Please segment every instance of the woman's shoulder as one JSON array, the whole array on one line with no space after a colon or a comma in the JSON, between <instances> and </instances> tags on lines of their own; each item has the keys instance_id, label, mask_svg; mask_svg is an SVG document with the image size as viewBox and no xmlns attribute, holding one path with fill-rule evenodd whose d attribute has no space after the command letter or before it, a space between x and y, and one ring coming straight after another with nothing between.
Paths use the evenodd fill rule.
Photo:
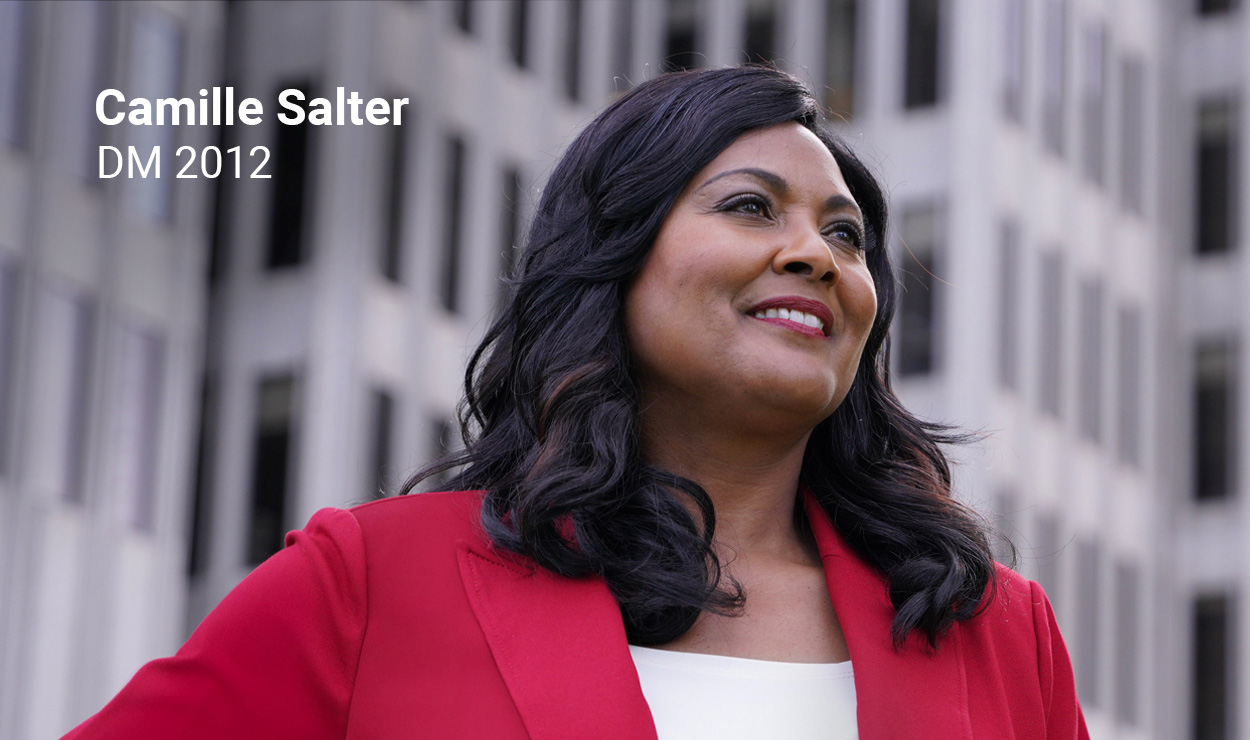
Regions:
<instances>
[{"instance_id":1,"label":"woman's shoulder","mask_svg":"<svg viewBox=\"0 0 1250 740\"><path fill-rule=\"evenodd\" d=\"M962 624L965 639L973 642L1014 643L1033 648L1027 652L1036 650L1040 641L1045 641L1051 632L1056 630L1053 611L1042 586L1000 563L995 563L994 577L978 615Z\"/></svg>"}]
</instances>

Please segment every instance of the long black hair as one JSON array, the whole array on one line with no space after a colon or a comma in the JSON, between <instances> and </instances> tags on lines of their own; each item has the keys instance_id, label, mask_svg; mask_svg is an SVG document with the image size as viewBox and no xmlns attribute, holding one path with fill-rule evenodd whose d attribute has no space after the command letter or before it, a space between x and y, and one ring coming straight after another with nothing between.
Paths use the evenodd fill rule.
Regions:
<instances>
[{"instance_id":1,"label":"long black hair","mask_svg":"<svg viewBox=\"0 0 1250 740\"><path fill-rule=\"evenodd\" d=\"M481 523L496 546L525 555L555 573L571 577L602 576L619 603L630 642L643 645L668 643L688 630L702 610L732 615L745 598L736 583L724 583L711 545L716 522L711 500L698 483L648 465L641 456L638 428L639 398L622 316L626 286L637 274L674 202L692 177L746 131L794 121L812 131L831 151L866 221L867 259L877 294L877 312L853 383L843 403L815 428L807 445L800 476L850 547L887 577L896 615L892 628L897 645L915 629L933 645L951 623L974 616L994 577L987 536L977 516L951 498L949 466L939 444L957 440L948 428L918 420L904 409L890 389L887 366L887 333L898 299L886 243L887 202L876 180L826 123L815 100L800 80L770 67L746 66L660 75L625 93L584 129L556 164L540 199L508 298L468 365L459 420L466 447L418 472L403 488L408 492L434 473L459 468L446 483L454 488L486 490ZM685 495L698 504L702 521L697 523L678 498Z\"/></svg>"}]
</instances>

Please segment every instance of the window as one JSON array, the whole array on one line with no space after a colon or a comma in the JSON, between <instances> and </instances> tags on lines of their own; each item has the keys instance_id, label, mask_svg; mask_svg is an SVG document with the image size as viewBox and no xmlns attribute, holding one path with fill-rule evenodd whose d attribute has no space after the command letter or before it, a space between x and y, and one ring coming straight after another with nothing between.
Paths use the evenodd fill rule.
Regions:
<instances>
[{"instance_id":1,"label":"window","mask_svg":"<svg viewBox=\"0 0 1250 740\"><path fill-rule=\"evenodd\" d=\"M177 97L181 96L181 73L184 38L181 27L176 20L162 12L139 6L134 13L128 75L129 87L125 92L128 96L152 99ZM129 144L135 146L140 158L146 162L148 157L159 151L160 159L155 161L155 171L142 177L137 169L135 177L125 180L126 200L135 213L154 220L168 222L173 220L174 201L173 197L175 136L180 127L170 125L126 126Z\"/></svg>"},{"instance_id":2,"label":"window","mask_svg":"<svg viewBox=\"0 0 1250 740\"><path fill-rule=\"evenodd\" d=\"M1106 83L1107 30L1105 25L1098 24L1085 27L1083 40L1082 123L1082 171L1086 178L1100 186L1105 184L1104 159L1104 138Z\"/></svg>"},{"instance_id":3,"label":"window","mask_svg":"<svg viewBox=\"0 0 1250 740\"><path fill-rule=\"evenodd\" d=\"M1131 56L1121 59L1121 149L1120 188L1122 205L1127 211L1138 214L1143 212L1145 167L1143 168L1144 146L1145 92L1144 68L1141 60Z\"/></svg>"},{"instance_id":4,"label":"window","mask_svg":"<svg viewBox=\"0 0 1250 740\"><path fill-rule=\"evenodd\" d=\"M1064 155L1064 128L1066 88L1066 8L1064 0L1046 0L1044 7L1044 56L1042 114L1042 124L1043 144L1047 151L1059 156Z\"/></svg>"},{"instance_id":5,"label":"window","mask_svg":"<svg viewBox=\"0 0 1250 740\"><path fill-rule=\"evenodd\" d=\"M0 259L0 476L7 476L11 471L11 450L14 419L16 413L13 387L18 337L18 270L11 260Z\"/></svg>"},{"instance_id":6,"label":"window","mask_svg":"<svg viewBox=\"0 0 1250 740\"><path fill-rule=\"evenodd\" d=\"M1080 373L1078 426L1081 437L1096 442L1103 441L1102 405L1103 343L1103 332L1104 292L1101 280L1092 278L1081 281L1079 299L1080 331Z\"/></svg>"},{"instance_id":7,"label":"window","mask_svg":"<svg viewBox=\"0 0 1250 740\"><path fill-rule=\"evenodd\" d=\"M997 561L1012 567L1016 567L1016 554L1013 540L1018 534L1019 499L1013 489L1007 488L1000 490L995 498L994 510L996 517L994 537L994 556Z\"/></svg>"},{"instance_id":8,"label":"window","mask_svg":"<svg viewBox=\"0 0 1250 740\"><path fill-rule=\"evenodd\" d=\"M565 93L570 100L575 102L581 100L581 57L583 24L582 20L583 10L582 0L565 0L567 9L565 47Z\"/></svg>"},{"instance_id":9,"label":"window","mask_svg":"<svg viewBox=\"0 0 1250 740\"><path fill-rule=\"evenodd\" d=\"M667 0L667 22L665 48L665 68L675 70L695 68L699 66L696 50L696 40L695 33L697 17L697 7L696 0Z\"/></svg>"},{"instance_id":10,"label":"window","mask_svg":"<svg viewBox=\"0 0 1250 740\"><path fill-rule=\"evenodd\" d=\"M432 461L441 459L459 447L459 434L455 423L452 419L442 416L434 416L429 419L430 437L429 457ZM451 471L446 469L430 477L430 481L433 486L439 486L449 478Z\"/></svg>"},{"instance_id":11,"label":"window","mask_svg":"<svg viewBox=\"0 0 1250 740\"><path fill-rule=\"evenodd\" d=\"M905 209L901 219L902 259L900 303L897 323L898 369L902 375L925 374L937 370L938 332L938 280L934 275L939 268L938 245L941 216L938 206L930 204Z\"/></svg>"},{"instance_id":12,"label":"window","mask_svg":"<svg viewBox=\"0 0 1250 740\"><path fill-rule=\"evenodd\" d=\"M371 472L368 499L383 498L389 492L390 476L394 473L391 469L391 451L393 435L394 410L395 402L391 394L382 389L376 388L370 392L371 422L371 455L369 459Z\"/></svg>"},{"instance_id":13,"label":"window","mask_svg":"<svg viewBox=\"0 0 1250 740\"><path fill-rule=\"evenodd\" d=\"M271 270L297 266L309 260L305 209L312 190L311 184L313 147L312 125L307 120L297 125L280 124L275 118L271 125L275 126L276 139L273 151L272 177L270 181L270 231L265 266ZM315 96L312 84L306 81L282 83L278 89L298 88L304 95L306 101Z\"/></svg>"},{"instance_id":14,"label":"window","mask_svg":"<svg viewBox=\"0 0 1250 740\"><path fill-rule=\"evenodd\" d=\"M34 74L35 54L34 45L36 4L27 0L0 3L0 142L22 149L29 149L33 90L31 82Z\"/></svg>"},{"instance_id":15,"label":"window","mask_svg":"<svg viewBox=\"0 0 1250 740\"><path fill-rule=\"evenodd\" d=\"M1195 195L1196 251L1203 255L1229 252L1232 248L1236 239L1236 204L1237 196L1236 159L1236 138L1237 118L1235 106L1230 99L1216 99L1201 102L1198 109Z\"/></svg>"},{"instance_id":16,"label":"window","mask_svg":"<svg viewBox=\"0 0 1250 740\"><path fill-rule=\"evenodd\" d=\"M191 509L192 524L187 565L188 576L196 576L204 572L208 557L207 546L211 532L212 513L211 509L213 481L212 477L218 421L218 381L215 375L207 374L202 378L200 400L200 425L196 453L193 501Z\"/></svg>"},{"instance_id":17,"label":"window","mask_svg":"<svg viewBox=\"0 0 1250 740\"><path fill-rule=\"evenodd\" d=\"M1039 334L1041 363L1040 372L1039 404L1042 411L1057 418L1061 415L1061 397L1063 358L1062 353L1063 346L1062 337L1063 277L1062 256L1055 251L1042 257L1040 276L1041 283L1039 292L1041 325Z\"/></svg>"},{"instance_id":18,"label":"window","mask_svg":"<svg viewBox=\"0 0 1250 740\"><path fill-rule=\"evenodd\" d=\"M1004 116L1011 122L1022 123L1024 119L1024 85L1026 65L1026 39L1025 0L1005 0L1004 14L1005 20L1004 51L1004 78L1002 103Z\"/></svg>"},{"instance_id":19,"label":"window","mask_svg":"<svg viewBox=\"0 0 1250 740\"><path fill-rule=\"evenodd\" d=\"M90 391L95 374L92 370L95 348L96 303L91 297L68 288L45 286L40 290L36 327L41 340L33 344L36 354L33 401L39 411L30 417L31 431L25 449L30 452L33 464L32 477L36 486L53 493L70 504L82 504L86 497L86 461L88 437Z\"/></svg>"},{"instance_id":20,"label":"window","mask_svg":"<svg viewBox=\"0 0 1250 740\"><path fill-rule=\"evenodd\" d=\"M529 64L529 37L528 30L530 5L529 0L515 0L509 4L511 10L509 32L509 48L513 62L520 68L525 69Z\"/></svg>"},{"instance_id":21,"label":"window","mask_svg":"<svg viewBox=\"0 0 1250 740\"><path fill-rule=\"evenodd\" d=\"M1117 347L1118 364L1117 401L1117 456L1122 463L1137 466L1141 461L1141 406L1143 402L1142 387L1142 364L1144 356L1142 348L1142 319L1140 309L1132 306L1120 306L1117 319L1118 332Z\"/></svg>"},{"instance_id":22,"label":"window","mask_svg":"<svg viewBox=\"0 0 1250 740\"><path fill-rule=\"evenodd\" d=\"M500 275L504 278L510 278L513 274L520 245L523 213L522 195L523 189L520 170L515 167L506 167L503 172L500 217L500 244L501 252ZM500 286L500 303L507 294L506 286Z\"/></svg>"},{"instance_id":23,"label":"window","mask_svg":"<svg viewBox=\"0 0 1250 740\"><path fill-rule=\"evenodd\" d=\"M772 64L776 55L776 11L774 0L748 0L746 10L746 24L743 50L746 62Z\"/></svg>"},{"instance_id":24,"label":"window","mask_svg":"<svg viewBox=\"0 0 1250 740\"><path fill-rule=\"evenodd\" d=\"M1015 219L1006 219L1000 225L998 333L999 345L997 372L999 384L1006 389L1018 390L1020 385L1019 371L1020 283L1020 266L1021 252L1019 226Z\"/></svg>"},{"instance_id":25,"label":"window","mask_svg":"<svg viewBox=\"0 0 1250 740\"><path fill-rule=\"evenodd\" d=\"M940 0L906 0L904 85L904 107L908 109L932 106L938 103L940 91L939 70L941 62Z\"/></svg>"},{"instance_id":26,"label":"window","mask_svg":"<svg viewBox=\"0 0 1250 740\"><path fill-rule=\"evenodd\" d=\"M253 448L250 534L247 557L250 563L258 564L282 548L286 526L288 504L294 493L294 461L297 444L298 411L297 384L293 375L285 374L263 378L259 383L256 398L255 435Z\"/></svg>"},{"instance_id":27,"label":"window","mask_svg":"<svg viewBox=\"0 0 1250 740\"><path fill-rule=\"evenodd\" d=\"M160 425L164 368L164 343L161 337L150 331L123 325L117 331L120 365L112 398L115 405L112 414L114 426L110 435L114 445L113 458L117 468L111 482L115 489L130 498L125 507L126 523L137 529L150 532L154 530L160 441Z\"/></svg>"},{"instance_id":28,"label":"window","mask_svg":"<svg viewBox=\"0 0 1250 740\"><path fill-rule=\"evenodd\" d=\"M1227 740L1231 737L1232 725L1230 694L1233 681L1233 626L1231 598L1226 594L1210 594L1197 597L1193 607L1193 690L1192 694L1193 718L1193 739L1198 740Z\"/></svg>"},{"instance_id":29,"label":"window","mask_svg":"<svg viewBox=\"0 0 1250 740\"><path fill-rule=\"evenodd\" d=\"M114 77L112 63L115 50L113 42L118 11L114 3L101 0L76 3L76 12L67 17L62 31L64 35L57 43L81 49L82 59L90 61L79 74L66 76L58 93L64 100L73 101L76 111L74 134L63 143L64 165L86 185L99 188L109 181L98 176L98 146L106 144L110 128L99 121L95 113L96 94L105 89L114 88L126 89L126 85ZM125 107L117 106L117 110L125 111Z\"/></svg>"},{"instance_id":30,"label":"window","mask_svg":"<svg viewBox=\"0 0 1250 740\"><path fill-rule=\"evenodd\" d=\"M473 32L474 20L474 4L473 0L453 0L453 6L452 10L454 23L464 33L469 34Z\"/></svg>"},{"instance_id":31,"label":"window","mask_svg":"<svg viewBox=\"0 0 1250 740\"><path fill-rule=\"evenodd\" d=\"M408 191L408 124L386 126L385 133L387 139L385 177L383 188L385 195L381 200L384 204L384 236L380 258L382 275L393 282L401 282L404 235L404 221ZM408 121L413 117L410 111ZM404 97L398 94L391 97Z\"/></svg>"},{"instance_id":32,"label":"window","mask_svg":"<svg viewBox=\"0 0 1250 740\"><path fill-rule=\"evenodd\" d=\"M1061 547L1059 537L1059 523L1055 516L1049 513L1039 513L1036 522L1036 545L1034 554L1037 564L1037 579L1053 603L1061 598L1059 558L1061 554Z\"/></svg>"},{"instance_id":33,"label":"window","mask_svg":"<svg viewBox=\"0 0 1250 740\"><path fill-rule=\"evenodd\" d=\"M460 274L465 166L465 143L460 137L453 135L447 138L445 187L444 191L447 202L445 209L440 289L440 303L447 312L456 313L459 309L459 284Z\"/></svg>"},{"instance_id":34,"label":"window","mask_svg":"<svg viewBox=\"0 0 1250 740\"><path fill-rule=\"evenodd\" d=\"M1230 11L1236 8L1237 4L1237 0L1196 0L1197 11L1201 15L1211 15L1223 13Z\"/></svg>"},{"instance_id":35,"label":"window","mask_svg":"<svg viewBox=\"0 0 1250 740\"><path fill-rule=\"evenodd\" d=\"M1102 592L1102 580L1101 576L1102 558L1101 549L1097 541L1083 540L1077 545L1077 570L1078 604L1076 646L1073 653L1077 692L1082 704L1089 707L1102 705L1099 689L1100 679L1101 620L1100 599Z\"/></svg>"},{"instance_id":36,"label":"window","mask_svg":"<svg viewBox=\"0 0 1250 740\"><path fill-rule=\"evenodd\" d=\"M616 15L614 22L613 35L615 39L613 63L613 68L615 77L613 89L623 91L629 87L629 79L632 75L634 50L634 0L618 0L614 7Z\"/></svg>"},{"instance_id":37,"label":"window","mask_svg":"<svg viewBox=\"0 0 1250 740\"><path fill-rule=\"evenodd\" d=\"M826 31L823 46L825 57L825 104L836 118L849 119L855 112L855 84L857 45L857 14L858 0L826 0Z\"/></svg>"},{"instance_id":38,"label":"window","mask_svg":"<svg viewBox=\"0 0 1250 740\"><path fill-rule=\"evenodd\" d=\"M1118 721L1131 726L1138 725L1139 709L1139 676L1141 668L1140 653L1146 648L1140 642L1142 601L1140 594L1140 576L1138 567L1132 563L1120 562L1116 564L1115 600L1115 667L1116 677L1115 684L1114 715Z\"/></svg>"},{"instance_id":39,"label":"window","mask_svg":"<svg viewBox=\"0 0 1250 740\"><path fill-rule=\"evenodd\" d=\"M1196 350L1195 371L1194 424L1194 469L1195 495L1198 500L1222 499L1231 495L1234 487L1233 476L1235 454L1236 392L1234 342L1216 339L1200 342Z\"/></svg>"}]
</instances>

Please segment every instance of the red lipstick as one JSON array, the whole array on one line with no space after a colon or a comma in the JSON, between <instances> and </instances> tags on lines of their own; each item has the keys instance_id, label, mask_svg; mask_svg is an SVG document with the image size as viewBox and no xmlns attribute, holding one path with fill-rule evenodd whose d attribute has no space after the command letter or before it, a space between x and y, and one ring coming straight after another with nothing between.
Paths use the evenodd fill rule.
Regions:
<instances>
[{"instance_id":1,"label":"red lipstick","mask_svg":"<svg viewBox=\"0 0 1250 740\"><path fill-rule=\"evenodd\" d=\"M822 302L798 296L780 296L762 301L754 306L747 312L751 317L764 322L776 324L795 331L817 337L827 337L831 335L833 320L832 310ZM782 309L798 311L816 316L823 324L823 329L808 326L802 323L780 318L760 318L753 314L770 309Z\"/></svg>"}]
</instances>

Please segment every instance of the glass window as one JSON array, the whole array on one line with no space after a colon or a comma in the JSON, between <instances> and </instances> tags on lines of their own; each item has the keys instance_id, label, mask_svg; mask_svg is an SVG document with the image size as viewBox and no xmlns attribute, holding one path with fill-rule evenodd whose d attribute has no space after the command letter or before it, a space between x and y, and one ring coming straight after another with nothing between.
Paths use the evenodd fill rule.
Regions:
<instances>
[{"instance_id":1,"label":"glass window","mask_svg":"<svg viewBox=\"0 0 1250 740\"><path fill-rule=\"evenodd\" d=\"M529 25L530 5L529 0L513 0L509 5L511 12L509 30L509 48L513 62L520 68L526 68L529 64Z\"/></svg>"},{"instance_id":2,"label":"glass window","mask_svg":"<svg viewBox=\"0 0 1250 740\"><path fill-rule=\"evenodd\" d=\"M1004 114L1008 120L1017 123L1022 123L1024 119L1024 88L1026 64L1026 15L1025 0L1004 0L1005 33L1004 38L1004 76L1002 105Z\"/></svg>"},{"instance_id":3,"label":"glass window","mask_svg":"<svg viewBox=\"0 0 1250 740\"><path fill-rule=\"evenodd\" d=\"M1122 205L1128 211L1139 214L1143 213L1144 193L1146 171L1144 165L1145 74L1142 60L1129 56L1121 59L1121 177L1120 188Z\"/></svg>"},{"instance_id":4,"label":"glass window","mask_svg":"<svg viewBox=\"0 0 1250 740\"><path fill-rule=\"evenodd\" d=\"M696 46L697 5L696 0L667 0L667 16L665 50L665 69L695 69L699 64Z\"/></svg>"},{"instance_id":5,"label":"glass window","mask_svg":"<svg viewBox=\"0 0 1250 740\"><path fill-rule=\"evenodd\" d=\"M941 0L906 0L904 84L904 107L908 109L932 106L938 103L940 94L941 36Z\"/></svg>"},{"instance_id":6,"label":"glass window","mask_svg":"<svg viewBox=\"0 0 1250 740\"><path fill-rule=\"evenodd\" d=\"M181 89L182 61L184 40L181 26L175 19L162 12L137 5L133 18L128 75L130 89L125 91L130 98L143 97L153 101L159 98L178 98L184 93ZM167 125L127 126L128 145L134 146L140 160L146 163L155 155L152 164L156 170L143 175L143 168L137 165L133 176L125 180L126 198L134 212L150 219L167 222L172 221L174 208L175 156L177 126ZM170 111L170 115L178 115L179 107Z\"/></svg>"},{"instance_id":7,"label":"glass window","mask_svg":"<svg viewBox=\"0 0 1250 740\"><path fill-rule=\"evenodd\" d=\"M1193 607L1193 682L1192 686L1193 736L1195 740L1229 740L1232 731L1230 694L1234 678L1232 600L1228 594L1207 594L1195 599Z\"/></svg>"},{"instance_id":8,"label":"glass window","mask_svg":"<svg viewBox=\"0 0 1250 740\"><path fill-rule=\"evenodd\" d=\"M582 0L566 0L567 13L566 18L565 72L564 79L566 96L572 101L578 102L581 98L581 59L583 24L583 7Z\"/></svg>"},{"instance_id":9,"label":"glass window","mask_svg":"<svg viewBox=\"0 0 1250 740\"><path fill-rule=\"evenodd\" d=\"M251 517L247 556L250 563L258 564L282 548L287 525L288 505L294 495L294 462L297 445L298 413L298 392L296 380L290 373L261 378L257 388L251 495Z\"/></svg>"},{"instance_id":10,"label":"glass window","mask_svg":"<svg viewBox=\"0 0 1250 740\"><path fill-rule=\"evenodd\" d=\"M1118 328L1117 353L1118 357L1117 408L1117 452L1119 460L1130 465L1138 465L1141 461L1141 405L1144 401L1142 391L1143 335L1141 310L1133 306L1122 306L1118 312Z\"/></svg>"},{"instance_id":11,"label":"glass window","mask_svg":"<svg viewBox=\"0 0 1250 740\"><path fill-rule=\"evenodd\" d=\"M1074 670L1078 697L1085 707L1096 707L1102 704L1100 691L1101 618L1100 600L1103 592L1101 575L1102 559L1101 546L1094 540L1081 540L1077 546L1077 573L1078 601L1077 630L1074 653Z\"/></svg>"},{"instance_id":12,"label":"glass window","mask_svg":"<svg viewBox=\"0 0 1250 740\"><path fill-rule=\"evenodd\" d=\"M34 74L35 55L34 42L36 37L35 20L35 3L25 0L11 0L0 4L0 141L16 148L29 149L33 90L31 82Z\"/></svg>"},{"instance_id":13,"label":"glass window","mask_svg":"<svg viewBox=\"0 0 1250 740\"><path fill-rule=\"evenodd\" d=\"M7 476L11 470L11 450L14 419L16 412L13 386L18 342L18 271L16 265L9 259L0 259L0 476Z\"/></svg>"},{"instance_id":14,"label":"glass window","mask_svg":"<svg viewBox=\"0 0 1250 740\"><path fill-rule=\"evenodd\" d=\"M313 140L313 128L306 118L302 123L294 125L281 124L275 118L272 124L276 138L273 150L272 178L270 182L270 230L265 266L271 270L299 266L309 259L309 237L306 211L308 200L315 192L312 182L314 170L312 159L314 151ZM300 90L308 101L316 94L310 81L305 80L298 82L286 82L279 85L272 99L277 100L277 91L293 88Z\"/></svg>"},{"instance_id":15,"label":"glass window","mask_svg":"<svg viewBox=\"0 0 1250 740\"><path fill-rule=\"evenodd\" d=\"M369 492L369 499L381 498L387 495L392 476L394 472L391 468L391 450L392 446L395 402L393 396L384 389L376 388L371 391L371 451L370 466L372 473Z\"/></svg>"},{"instance_id":16,"label":"glass window","mask_svg":"<svg viewBox=\"0 0 1250 740\"><path fill-rule=\"evenodd\" d=\"M467 34L473 33L475 17L473 0L453 0L453 6L452 10L454 23L460 30Z\"/></svg>"},{"instance_id":17,"label":"glass window","mask_svg":"<svg viewBox=\"0 0 1250 740\"><path fill-rule=\"evenodd\" d=\"M125 510L126 523L139 530L153 531L157 498L157 477L161 436L159 432L164 370L164 344L162 338L155 333L122 324L117 331L120 365L113 394L114 407L111 439L114 446L113 459L115 465L114 489L129 497Z\"/></svg>"},{"instance_id":18,"label":"glass window","mask_svg":"<svg viewBox=\"0 0 1250 740\"><path fill-rule=\"evenodd\" d=\"M408 139L410 134L408 121L412 121L412 110L401 125L390 125L385 128L386 144L386 166L383 170L385 179L383 183L384 223L384 236L381 253L381 274L392 282L401 282L404 238L404 220L410 178L408 164ZM406 96L396 93L392 99Z\"/></svg>"},{"instance_id":19,"label":"glass window","mask_svg":"<svg viewBox=\"0 0 1250 740\"><path fill-rule=\"evenodd\" d=\"M615 15L612 34L615 40L613 51L614 84L611 90L620 91L628 89L633 70L634 42L634 0L619 0L615 5Z\"/></svg>"},{"instance_id":20,"label":"glass window","mask_svg":"<svg viewBox=\"0 0 1250 740\"><path fill-rule=\"evenodd\" d=\"M1117 720L1131 726L1137 725L1139 716L1139 676L1141 669L1140 653L1147 648L1141 642L1142 601L1139 568L1132 563L1120 562L1116 564L1115 603L1115 650L1116 672L1114 711Z\"/></svg>"},{"instance_id":21,"label":"glass window","mask_svg":"<svg viewBox=\"0 0 1250 740\"><path fill-rule=\"evenodd\" d=\"M935 276L940 267L941 210L935 203L905 208L901 218L901 286L898 316L895 325L898 355L898 371L904 375L935 373L938 365L939 297L939 282Z\"/></svg>"},{"instance_id":22,"label":"glass window","mask_svg":"<svg viewBox=\"0 0 1250 740\"><path fill-rule=\"evenodd\" d=\"M1021 278L1020 273L1021 247L1018 223L1013 219L1006 219L1000 224L999 257L998 334L999 341L998 364L997 368L999 384L1006 389L1018 390L1020 385L1019 368L1019 347Z\"/></svg>"},{"instance_id":23,"label":"glass window","mask_svg":"<svg viewBox=\"0 0 1250 740\"><path fill-rule=\"evenodd\" d=\"M1202 101L1198 111L1195 191L1196 250L1200 254L1226 253L1233 248L1236 238L1236 208L1237 194L1236 141L1237 121L1236 108L1232 100L1226 98Z\"/></svg>"},{"instance_id":24,"label":"glass window","mask_svg":"<svg viewBox=\"0 0 1250 740\"><path fill-rule=\"evenodd\" d=\"M218 425L218 380L216 375L206 373L201 384L199 430L196 452L194 493L191 514L192 519L187 568L188 576L197 576L205 571L208 557L208 542L211 534L213 473Z\"/></svg>"},{"instance_id":25,"label":"glass window","mask_svg":"<svg viewBox=\"0 0 1250 740\"><path fill-rule=\"evenodd\" d=\"M1079 300L1080 328L1080 374L1078 428L1083 438L1096 442L1103 441L1102 405L1103 337L1104 290L1101 280L1093 278L1081 281Z\"/></svg>"},{"instance_id":26,"label":"glass window","mask_svg":"<svg viewBox=\"0 0 1250 740\"><path fill-rule=\"evenodd\" d=\"M1236 368L1233 342L1225 339L1200 341L1196 351L1195 369L1194 424L1194 465L1195 497L1200 500L1222 499L1232 495L1234 488L1233 474L1235 457L1236 393Z\"/></svg>"},{"instance_id":27,"label":"glass window","mask_svg":"<svg viewBox=\"0 0 1250 740\"><path fill-rule=\"evenodd\" d=\"M748 0L746 11L745 36L743 48L746 62L772 64L776 55L776 44L777 22L774 0Z\"/></svg>"},{"instance_id":28,"label":"glass window","mask_svg":"<svg viewBox=\"0 0 1250 740\"><path fill-rule=\"evenodd\" d=\"M30 453L33 463L32 477L36 487L52 492L65 501L80 505L86 498L86 458L88 442L89 408L95 341L96 303L90 296L65 288L46 286L41 288L35 329L41 340L34 343L36 356L33 396L38 412L32 415L30 437L24 448Z\"/></svg>"},{"instance_id":29,"label":"glass window","mask_svg":"<svg viewBox=\"0 0 1250 740\"><path fill-rule=\"evenodd\" d=\"M522 197L523 193L522 176L519 169L515 166L504 167L502 178L502 191L500 215L500 246L501 252L500 275L505 279L510 278L513 274L521 244L523 213ZM501 286L499 294L501 303L507 293L506 286Z\"/></svg>"},{"instance_id":30,"label":"glass window","mask_svg":"<svg viewBox=\"0 0 1250 740\"><path fill-rule=\"evenodd\" d=\"M1107 39L1108 33L1105 25L1100 23L1085 27L1083 41L1082 119L1082 170L1086 178L1099 185L1104 185L1104 155Z\"/></svg>"},{"instance_id":31,"label":"glass window","mask_svg":"<svg viewBox=\"0 0 1250 740\"><path fill-rule=\"evenodd\" d=\"M1196 4L1197 12L1201 15L1211 15L1223 13L1233 10L1237 7L1237 0L1196 0Z\"/></svg>"},{"instance_id":32,"label":"glass window","mask_svg":"<svg viewBox=\"0 0 1250 740\"><path fill-rule=\"evenodd\" d=\"M1060 417L1062 405L1061 400L1063 358L1062 308L1064 299L1063 280L1064 272L1061 254L1053 252L1042 256L1040 275L1041 284L1039 292L1041 325L1039 334L1040 344L1040 375L1039 404L1042 411L1054 417Z\"/></svg>"},{"instance_id":33,"label":"glass window","mask_svg":"<svg viewBox=\"0 0 1250 740\"><path fill-rule=\"evenodd\" d=\"M446 139L445 184L444 191L446 199L441 274L439 289L441 306L449 312L456 313L459 309L459 287L461 263L463 206L465 183L466 149L464 140L453 134Z\"/></svg>"},{"instance_id":34,"label":"glass window","mask_svg":"<svg viewBox=\"0 0 1250 740\"><path fill-rule=\"evenodd\" d=\"M856 73L858 0L826 0L826 31L824 40L826 105L832 113L835 120L848 119L855 114L855 77Z\"/></svg>"},{"instance_id":35,"label":"glass window","mask_svg":"<svg viewBox=\"0 0 1250 740\"><path fill-rule=\"evenodd\" d=\"M455 422L450 418L442 416L432 416L429 420L430 437L429 456L432 461L441 459L460 447L460 436ZM449 478L453 470L444 470L430 477L429 481L432 486L438 487Z\"/></svg>"},{"instance_id":36,"label":"glass window","mask_svg":"<svg viewBox=\"0 0 1250 740\"><path fill-rule=\"evenodd\" d=\"M1046 0L1044 7L1044 51L1042 124L1043 142L1047 151L1062 156L1064 152L1064 124L1066 100L1066 5L1064 0Z\"/></svg>"},{"instance_id":37,"label":"glass window","mask_svg":"<svg viewBox=\"0 0 1250 740\"><path fill-rule=\"evenodd\" d=\"M1015 491L1010 488L999 489L995 499L994 507L995 517L994 556L997 561L1010 567L1016 568L1016 552L1012 541L1018 537L1018 526L1019 508L1018 497Z\"/></svg>"}]
</instances>

